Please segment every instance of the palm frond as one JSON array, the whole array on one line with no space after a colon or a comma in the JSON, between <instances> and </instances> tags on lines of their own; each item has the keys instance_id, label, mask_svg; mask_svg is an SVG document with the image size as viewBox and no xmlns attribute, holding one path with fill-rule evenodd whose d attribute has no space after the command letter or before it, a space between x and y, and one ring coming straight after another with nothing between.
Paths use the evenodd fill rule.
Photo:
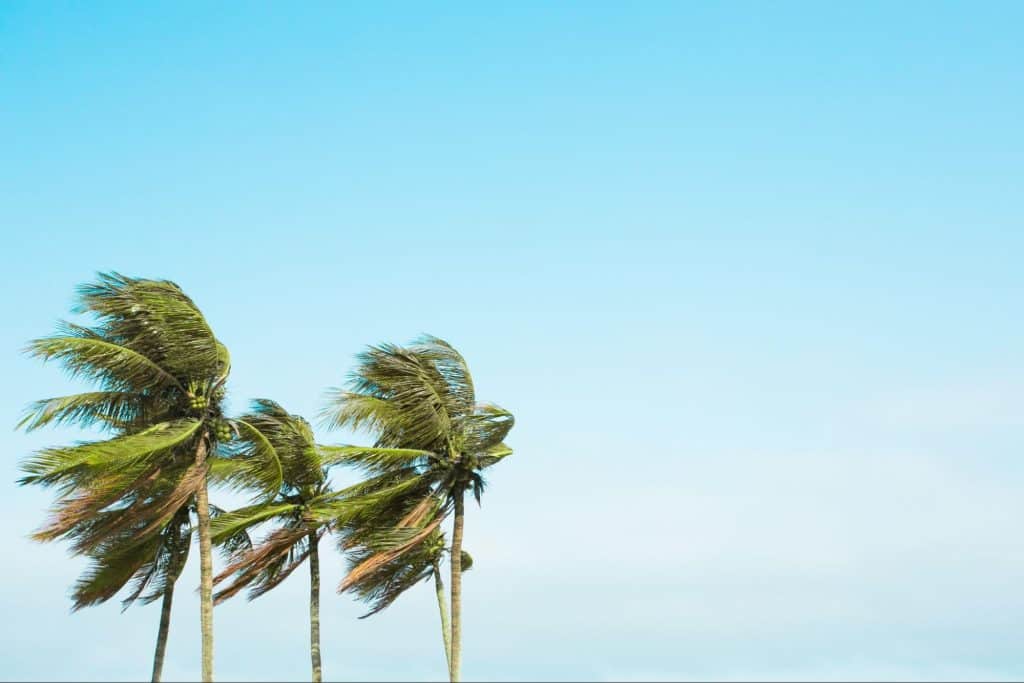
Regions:
<instances>
[{"instance_id":1,"label":"palm frond","mask_svg":"<svg viewBox=\"0 0 1024 683\"><path fill-rule=\"evenodd\" d=\"M218 515L211 519L211 538L214 543L222 543L241 532L277 517L292 515L301 510L302 506L295 503L281 503L277 504L263 503Z\"/></svg>"},{"instance_id":2,"label":"palm frond","mask_svg":"<svg viewBox=\"0 0 1024 683\"><path fill-rule=\"evenodd\" d=\"M239 438L232 443L232 460L235 467L232 475L227 478L227 482L237 488L253 488L266 497L271 497L279 491L283 482L284 474L281 458L273 443L254 425L243 419L236 419L232 421L239 429Z\"/></svg>"},{"instance_id":3,"label":"palm frond","mask_svg":"<svg viewBox=\"0 0 1024 683\"><path fill-rule=\"evenodd\" d=\"M337 465L351 465L372 473L382 473L390 471L397 467L405 468L423 464L426 460L437 457L433 452L419 449L380 448L353 446L342 446L318 445L323 466L327 467Z\"/></svg>"},{"instance_id":4,"label":"palm frond","mask_svg":"<svg viewBox=\"0 0 1024 683\"><path fill-rule=\"evenodd\" d=\"M144 572L137 573L133 580L130 594L122 602L122 609L126 609L138 599L143 604L148 604L160 598L175 582L186 564L190 552L192 529L190 523L189 510L187 506L183 506L175 514L173 518L160 532L160 544L153 558L144 568Z\"/></svg>"},{"instance_id":5,"label":"palm frond","mask_svg":"<svg viewBox=\"0 0 1024 683\"><path fill-rule=\"evenodd\" d=\"M206 320L193 301L174 282L127 277L118 273L99 274L96 281L79 287L76 311L92 313L96 316L105 335L147 355L176 377L205 379L223 374L224 355Z\"/></svg>"},{"instance_id":6,"label":"palm frond","mask_svg":"<svg viewBox=\"0 0 1024 683\"><path fill-rule=\"evenodd\" d=\"M111 502L87 490L75 496L58 501L48 523L31 537L44 542L68 536L72 541L72 550L77 553L92 553L109 539L131 528L133 537L141 538L163 527L183 507L188 503L205 480L206 467L193 463L173 479L168 477L160 478L155 474L137 488L125 490L121 505L107 509Z\"/></svg>"},{"instance_id":7,"label":"palm frond","mask_svg":"<svg viewBox=\"0 0 1024 683\"><path fill-rule=\"evenodd\" d=\"M398 542L387 549L376 553L349 571L338 588L338 592L343 592L367 576L371 575L383 566L397 559L423 541L441 524L443 518L439 517L425 527L407 536L406 540ZM400 530L391 530L397 535Z\"/></svg>"},{"instance_id":8,"label":"palm frond","mask_svg":"<svg viewBox=\"0 0 1024 683\"><path fill-rule=\"evenodd\" d=\"M211 539L214 545L216 545L225 559L229 561L234 557L239 554L252 549L253 545L252 539L247 527L230 535L224 536L215 540ZM211 523L219 517L229 514L228 512L214 505L210 505Z\"/></svg>"},{"instance_id":9,"label":"palm frond","mask_svg":"<svg viewBox=\"0 0 1024 683\"><path fill-rule=\"evenodd\" d=\"M320 414L321 421L330 428L342 428L349 427L354 430L386 431L392 423L400 419L397 409L386 399L371 395L366 395L337 388L328 389L324 408Z\"/></svg>"},{"instance_id":10,"label":"palm frond","mask_svg":"<svg viewBox=\"0 0 1024 683\"><path fill-rule=\"evenodd\" d=\"M369 604L370 610L358 618L362 619L367 618L387 608L408 589L431 577L443 546L443 540L439 531L435 531L416 548L351 585L348 590L361 600ZM374 551L365 547L352 552L352 566L357 566L371 557Z\"/></svg>"},{"instance_id":11,"label":"palm frond","mask_svg":"<svg viewBox=\"0 0 1024 683\"><path fill-rule=\"evenodd\" d=\"M65 329L79 333L74 335L61 335L38 339L30 342L26 350L30 355L47 361L55 360L61 363L71 378L80 377L98 382L103 386L114 390L157 391L173 386L184 391L184 386L171 372L140 352L104 338L83 328L66 324Z\"/></svg>"},{"instance_id":12,"label":"palm frond","mask_svg":"<svg viewBox=\"0 0 1024 683\"><path fill-rule=\"evenodd\" d=\"M284 482L291 487L297 489L319 485L325 478L319 452L316 446L312 430L308 422L300 416L289 413L276 402L266 399L257 399L251 402L251 410L240 419L257 430L276 450L282 467Z\"/></svg>"},{"instance_id":13,"label":"palm frond","mask_svg":"<svg viewBox=\"0 0 1024 683\"><path fill-rule=\"evenodd\" d=\"M502 442L487 449L482 455L478 456L478 468L484 469L492 466L512 454L513 450Z\"/></svg>"},{"instance_id":14,"label":"palm frond","mask_svg":"<svg viewBox=\"0 0 1024 683\"><path fill-rule=\"evenodd\" d=\"M73 610L105 602L118 593L131 579L135 574L144 568L158 548L160 543L159 537L154 535L140 545L133 545L113 551L90 555L91 564L76 582L72 590Z\"/></svg>"},{"instance_id":15,"label":"palm frond","mask_svg":"<svg viewBox=\"0 0 1024 683\"><path fill-rule=\"evenodd\" d=\"M84 468L113 469L128 468L165 453L186 442L194 436L202 423L194 419L182 419L172 422L159 423L139 433L125 435L102 441L80 443L75 446L42 449L22 463L22 470L28 474L20 480L19 484L40 484L45 486L59 483Z\"/></svg>"},{"instance_id":16,"label":"palm frond","mask_svg":"<svg viewBox=\"0 0 1024 683\"><path fill-rule=\"evenodd\" d=\"M450 391L445 379L434 363L415 351L390 344L369 347L357 357L357 369L350 375L349 386L354 394L384 399L391 405L386 423L378 425L378 446L414 445L427 448L448 436L461 403Z\"/></svg>"},{"instance_id":17,"label":"palm frond","mask_svg":"<svg viewBox=\"0 0 1024 683\"><path fill-rule=\"evenodd\" d=\"M219 604L246 588L250 589L249 599L255 599L278 585L298 566L305 560L309 552L308 538L310 531L302 526L290 526L286 525L270 534L262 543L241 555L213 579L218 584L234 576L227 587L217 592L214 597L215 604Z\"/></svg>"},{"instance_id":18,"label":"palm frond","mask_svg":"<svg viewBox=\"0 0 1024 683\"><path fill-rule=\"evenodd\" d=\"M464 437L463 446L468 452L477 453L486 451L502 443L514 425L514 417L510 412L494 404L479 404L473 412L465 417L465 423L463 429Z\"/></svg>"},{"instance_id":19,"label":"palm frond","mask_svg":"<svg viewBox=\"0 0 1024 683\"><path fill-rule=\"evenodd\" d=\"M366 482L354 485L335 493L331 498L317 507L323 520L338 526L350 525L369 521L380 516L382 510L393 508L401 501L413 500L417 503L432 491L433 479L429 476L405 476L396 480L391 474L385 479L394 483L378 488Z\"/></svg>"},{"instance_id":20,"label":"palm frond","mask_svg":"<svg viewBox=\"0 0 1024 683\"><path fill-rule=\"evenodd\" d=\"M73 610L107 601L130 583L129 595L122 601L122 609L126 609L138 599L147 604L161 597L176 581L188 558L191 538L191 531L188 507L183 507L156 533L145 533L146 519L137 519L135 527L103 533L102 543L96 544L88 555L91 563L72 589ZM95 534L95 528L109 526L100 520L90 533ZM112 517L117 513L102 513L96 517Z\"/></svg>"},{"instance_id":21,"label":"palm frond","mask_svg":"<svg viewBox=\"0 0 1024 683\"><path fill-rule=\"evenodd\" d=\"M32 431L51 424L78 425L88 427L98 422L109 427L117 428L122 425L136 421L145 408L145 397L135 392L121 391L88 392L36 401L27 408L24 416L16 428Z\"/></svg>"},{"instance_id":22,"label":"palm frond","mask_svg":"<svg viewBox=\"0 0 1024 683\"><path fill-rule=\"evenodd\" d=\"M456 414L463 415L472 411L475 401L475 391L472 377L465 359L451 344L440 338L425 334L413 342L413 350L434 365L445 381L450 399L457 407Z\"/></svg>"}]
</instances>

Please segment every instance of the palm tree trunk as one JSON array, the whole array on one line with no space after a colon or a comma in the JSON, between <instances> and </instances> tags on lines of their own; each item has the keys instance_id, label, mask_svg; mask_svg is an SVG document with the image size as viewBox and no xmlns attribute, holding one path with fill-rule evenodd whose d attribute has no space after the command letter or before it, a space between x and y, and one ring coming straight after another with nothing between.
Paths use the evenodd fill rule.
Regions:
<instances>
[{"instance_id":1,"label":"palm tree trunk","mask_svg":"<svg viewBox=\"0 0 1024 683\"><path fill-rule=\"evenodd\" d=\"M451 627L444 588L443 580L441 575L439 563L436 560L433 564L433 570L435 582L436 595L439 609L445 653L446 661L449 671L449 676L451 676Z\"/></svg>"},{"instance_id":2,"label":"palm tree trunk","mask_svg":"<svg viewBox=\"0 0 1024 683\"><path fill-rule=\"evenodd\" d=\"M455 503L451 553L451 648L450 679L451 683L457 683L460 679L461 641L461 562L464 516L464 489L460 488L455 495Z\"/></svg>"},{"instance_id":3,"label":"palm tree trunk","mask_svg":"<svg viewBox=\"0 0 1024 683\"><path fill-rule=\"evenodd\" d=\"M309 534L309 542L310 546L309 559L311 581L310 586L310 637L312 668L312 683L320 683L322 679L322 670L320 650L320 628L319 609L320 575L318 549L318 536L315 532Z\"/></svg>"},{"instance_id":4,"label":"palm tree trunk","mask_svg":"<svg viewBox=\"0 0 1024 683\"><path fill-rule=\"evenodd\" d=\"M213 613L212 590L212 554L208 492L205 478L196 495L200 557L200 605L202 652L202 681L209 683L213 681ZM201 438L196 455L196 464L205 465L207 450L205 438Z\"/></svg>"},{"instance_id":5,"label":"palm tree trunk","mask_svg":"<svg viewBox=\"0 0 1024 683\"><path fill-rule=\"evenodd\" d=\"M164 591L162 602L161 616L159 626L156 648L154 658L152 675L151 679L152 683L159 683L161 679L169 628L174 586L173 582L169 582Z\"/></svg>"}]
</instances>

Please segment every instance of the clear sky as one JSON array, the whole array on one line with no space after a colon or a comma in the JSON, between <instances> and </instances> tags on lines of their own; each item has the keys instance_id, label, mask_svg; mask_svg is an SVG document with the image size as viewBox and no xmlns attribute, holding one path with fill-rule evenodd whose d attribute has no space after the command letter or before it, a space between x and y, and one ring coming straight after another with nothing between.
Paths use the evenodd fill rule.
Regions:
<instances>
[{"instance_id":1,"label":"clear sky","mask_svg":"<svg viewBox=\"0 0 1024 683\"><path fill-rule=\"evenodd\" d=\"M1024 679L1021 517L1024 513L1024 270L1024 4L1018 2L262 3L6 2L0 4L0 270L3 299L0 416L13 426L26 402L77 388L18 350L67 314L73 287L101 269L176 280L194 297L233 354L232 407L263 395L311 417L363 345L432 333L454 342L472 364L480 396L515 412L514 455L494 471L482 509L471 508L465 538L477 564L464 582L466 679ZM120 609L114 603L69 615L68 589L82 566L58 546L35 546L24 538L42 519L49 493L15 488L16 462L35 448L80 437L70 430L2 435L0 678L142 679L148 676L159 607ZM432 590L420 586L382 615L359 622L360 606L332 592L343 570L337 554L324 559L324 669L330 680L440 679L445 672ZM308 679L306 575L298 573L277 591L251 604L238 598L215 612L218 679ZM197 568L190 565L174 611L165 678L199 678ZM324 442L351 438L318 430Z\"/></svg>"}]
</instances>

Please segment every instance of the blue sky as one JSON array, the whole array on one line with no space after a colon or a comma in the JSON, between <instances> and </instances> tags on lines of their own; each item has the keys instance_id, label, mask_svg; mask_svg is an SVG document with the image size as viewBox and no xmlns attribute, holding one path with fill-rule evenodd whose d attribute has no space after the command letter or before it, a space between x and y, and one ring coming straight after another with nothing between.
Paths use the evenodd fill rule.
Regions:
<instances>
[{"instance_id":1,"label":"blue sky","mask_svg":"<svg viewBox=\"0 0 1024 683\"><path fill-rule=\"evenodd\" d=\"M13 426L27 401L74 390L58 371L23 358L18 349L66 315L73 287L102 269L176 280L197 300L233 356L232 407L265 395L314 416L326 387L339 384L364 344L434 333L456 344L472 364L480 396L515 411L514 455L495 472L482 509L471 509L465 538L477 564L466 580L464 676L469 680L1020 679L1024 674L1020 629L1024 463L1024 270L1024 51L1021 3L479 3L4 3L0 9L0 273L3 295L0 414ZM8 488L0 500L0 528L8 553L0 573L0 678L134 680L148 676L159 608L98 607L70 616L66 591L82 567L58 546L35 546L24 538L45 513L47 493L15 488L16 462L34 448L82 436L68 431L0 436ZM329 680L440 679L445 674L432 592L424 585L372 620L356 621L361 607L332 593L343 567L325 559L324 668ZM306 679L306 578L300 574L252 605L239 600L216 609L218 679ZM198 608L190 589L178 592L165 672L167 680L199 678ZM325 442L356 437L319 431Z\"/></svg>"}]
</instances>

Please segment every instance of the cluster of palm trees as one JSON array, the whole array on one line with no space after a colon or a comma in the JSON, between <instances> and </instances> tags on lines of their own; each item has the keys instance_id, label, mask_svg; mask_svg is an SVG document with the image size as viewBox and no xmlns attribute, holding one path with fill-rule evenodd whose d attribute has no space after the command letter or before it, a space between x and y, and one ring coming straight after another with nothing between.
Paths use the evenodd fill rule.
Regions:
<instances>
[{"instance_id":1,"label":"cluster of palm trees","mask_svg":"<svg viewBox=\"0 0 1024 683\"><path fill-rule=\"evenodd\" d=\"M101 428L107 438L40 450L24 460L21 483L51 487L57 495L49 517L33 537L40 541L67 540L73 553L90 561L71 591L75 609L102 603L125 591L123 606L163 600L151 680L160 681L175 587L196 535L199 549L203 681L213 680L213 606L245 590L251 600L275 588L303 563L309 566L312 681L321 681L319 606L320 540L332 535L349 566L338 592L350 592L371 606L368 616L386 608L410 587L430 579L435 585L450 681L460 680L462 575L473 562L462 546L466 493L479 500L486 484L482 472L512 452L503 442L514 422L511 414L498 406L477 402L467 363L451 345L436 337L424 337L405 347L382 343L361 353L344 389L331 390L321 416L326 427L364 430L375 438L370 446L317 444L310 423L268 399L255 400L245 415L229 416L223 410L231 358L194 302L173 281L132 278L110 272L78 288L75 312L88 315L88 325L61 323L56 334L30 342L29 354L60 363L69 374L95 384L93 391L33 402L19 426L30 430L62 424ZM218 487L250 494L252 504L230 512L211 505L208 492ZM336 466L354 467L364 475L359 484L333 489L329 473ZM214 575L213 547L224 553L226 566ZM449 593L445 594L442 562L449 564ZM449 539L442 524L451 518Z\"/></svg>"}]
</instances>

